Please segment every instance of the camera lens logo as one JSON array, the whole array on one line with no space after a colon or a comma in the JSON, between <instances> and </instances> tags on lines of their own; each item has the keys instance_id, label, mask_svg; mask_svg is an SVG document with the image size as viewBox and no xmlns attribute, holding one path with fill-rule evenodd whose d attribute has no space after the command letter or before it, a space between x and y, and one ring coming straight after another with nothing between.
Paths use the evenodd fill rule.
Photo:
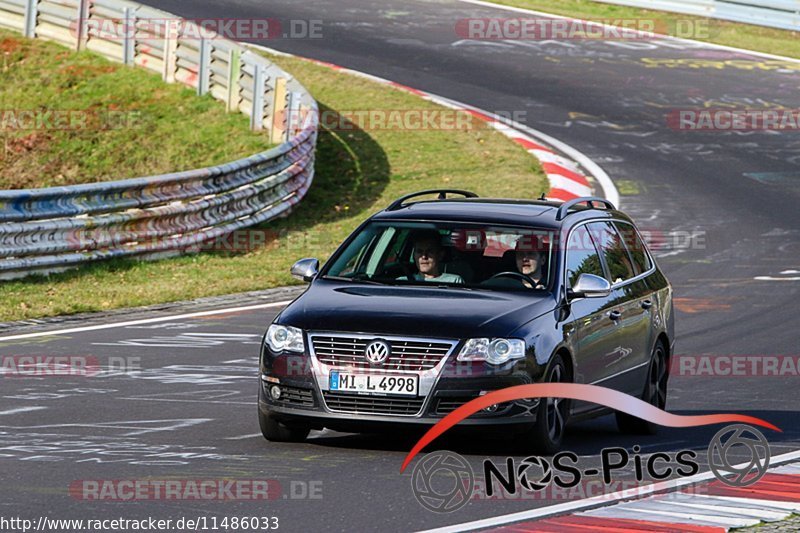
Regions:
<instances>
[{"instance_id":1,"label":"camera lens logo","mask_svg":"<svg viewBox=\"0 0 800 533\"><path fill-rule=\"evenodd\" d=\"M754 428L743 424L737 424L722 429L713 437L708 449L708 461L711 469L717 479L730 486L741 487L750 485L756 482L766 473L771 458L769 444L763 434ZM746 462L744 466L737 468L733 465Z\"/></svg>"},{"instance_id":2,"label":"camera lens logo","mask_svg":"<svg viewBox=\"0 0 800 533\"><path fill-rule=\"evenodd\" d=\"M474 473L468 462L462 457L454 452L444 451L438 451L427 454L415 467L412 473L412 490L417 500L422 506L431 511L445 513L456 511L468 503L474 487Z\"/></svg>"},{"instance_id":3,"label":"camera lens logo","mask_svg":"<svg viewBox=\"0 0 800 533\"><path fill-rule=\"evenodd\" d=\"M523 460L519 465L517 469L517 475L520 485L524 488L530 491L538 491L542 490L548 486L553 478L552 469L549 462L540 457L532 456Z\"/></svg>"}]
</instances>

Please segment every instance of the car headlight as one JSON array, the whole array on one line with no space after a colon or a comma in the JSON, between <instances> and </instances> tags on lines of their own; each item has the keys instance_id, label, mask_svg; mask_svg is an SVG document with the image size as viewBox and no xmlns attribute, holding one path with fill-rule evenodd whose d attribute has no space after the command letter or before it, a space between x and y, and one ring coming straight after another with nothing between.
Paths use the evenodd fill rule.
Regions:
<instances>
[{"instance_id":1,"label":"car headlight","mask_svg":"<svg viewBox=\"0 0 800 533\"><path fill-rule=\"evenodd\" d=\"M298 352L304 352L305 348L302 330L294 327L272 324L269 328L265 337L265 342L273 352L289 351Z\"/></svg>"},{"instance_id":2,"label":"car headlight","mask_svg":"<svg viewBox=\"0 0 800 533\"><path fill-rule=\"evenodd\" d=\"M499 364L504 363L512 359L525 358L525 341L521 339L507 339L499 338L495 339L483 338L475 338L467 340L456 359L460 361L485 361L495 364Z\"/></svg>"}]
</instances>

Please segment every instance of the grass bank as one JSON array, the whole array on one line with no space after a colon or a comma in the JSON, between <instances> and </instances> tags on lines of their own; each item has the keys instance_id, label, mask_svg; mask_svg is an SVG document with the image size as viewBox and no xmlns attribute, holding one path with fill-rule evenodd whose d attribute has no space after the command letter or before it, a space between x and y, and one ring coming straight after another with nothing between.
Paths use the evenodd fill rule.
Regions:
<instances>
[{"instance_id":1,"label":"grass bank","mask_svg":"<svg viewBox=\"0 0 800 533\"><path fill-rule=\"evenodd\" d=\"M30 188L122 179L214 165L254 154L269 148L265 135L249 131L249 119L243 115L226 113L223 105L209 97L198 97L194 90L181 85L163 83L160 76L143 69L126 67L89 52L76 53L60 45L42 40L26 39L12 32L0 30L0 189Z\"/></svg>"},{"instance_id":2,"label":"grass bank","mask_svg":"<svg viewBox=\"0 0 800 533\"><path fill-rule=\"evenodd\" d=\"M292 216L255 229L253 243L264 239L267 243L241 254L223 250L155 262L117 261L96 264L47 278L0 283L0 321L126 307L267 288L295 283L287 271L296 258L316 256L323 261L358 223L404 193L432 187L465 188L483 195L532 198L547 190L547 180L536 162L526 151L498 133L471 119L461 128L401 128L389 116L437 111L443 109L412 95L300 60L281 58L275 61L294 75L316 96L327 125L345 125L320 132L314 185ZM340 116L353 117L366 110L379 112L378 120L362 124L335 119ZM219 135L217 143L230 142L227 136Z\"/></svg>"}]
</instances>

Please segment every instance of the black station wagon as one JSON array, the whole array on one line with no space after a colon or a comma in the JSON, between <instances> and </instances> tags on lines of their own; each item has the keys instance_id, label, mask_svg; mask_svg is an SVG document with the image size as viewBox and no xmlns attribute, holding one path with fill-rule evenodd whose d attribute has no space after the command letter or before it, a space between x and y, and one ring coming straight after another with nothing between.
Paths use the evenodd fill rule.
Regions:
<instances>
[{"instance_id":1,"label":"black station wagon","mask_svg":"<svg viewBox=\"0 0 800 533\"><path fill-rule=\"evenodd\" d=\"M260 361L259 419L264 438L274 441L303 441L311 429L327 428L354 432L407 425L430 426L461 405L488 392L515 385L543 382L569 382L594 384L628 393L663 409L666 403L669 358L675 341L671 286L656 264L631 219L603 198L583 198L567 201L487 199L463 190L432 190L404 196L360 225L320 270L317 259L301 259L292 268L293 275L310 283L308 289L277 316L263 338ZM559 399L528 399L491 406L464 420L461 425L494 425L528 441L540 451L552 453L560 448L567 421L608 413L607 407ZM616 412L618 426L625 432L653 433L653 424Z\"/></svg>"}]
</instances>

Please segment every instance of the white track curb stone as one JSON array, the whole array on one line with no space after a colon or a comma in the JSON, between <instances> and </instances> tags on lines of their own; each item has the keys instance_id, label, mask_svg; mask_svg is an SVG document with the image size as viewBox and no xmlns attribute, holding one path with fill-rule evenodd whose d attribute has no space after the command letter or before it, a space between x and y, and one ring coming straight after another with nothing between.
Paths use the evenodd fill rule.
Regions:
<instances>
[{"instance_id":1,"label":"white track curb stone","mask_svg":"<svg viewBox=\"0 0 800 533\"><path fill-rule=\"evenodd\" d=\"M496 130L524 148L540 161L550 184L550 190L545 194L549 200L565 201L584 196L593 196L592 179L600 185L604 197L620 208L619 194L611 179L596 163L574 148L545 134L524 125L464 103L423 91L366 73L310 58L290 54L259 45L247 44L247 46L278 56L298 58L347 74L363 78L383 85L387 85L418 96L423 99L451 109L463 111L483 121Z\"/></svg>"}]
</instances>

